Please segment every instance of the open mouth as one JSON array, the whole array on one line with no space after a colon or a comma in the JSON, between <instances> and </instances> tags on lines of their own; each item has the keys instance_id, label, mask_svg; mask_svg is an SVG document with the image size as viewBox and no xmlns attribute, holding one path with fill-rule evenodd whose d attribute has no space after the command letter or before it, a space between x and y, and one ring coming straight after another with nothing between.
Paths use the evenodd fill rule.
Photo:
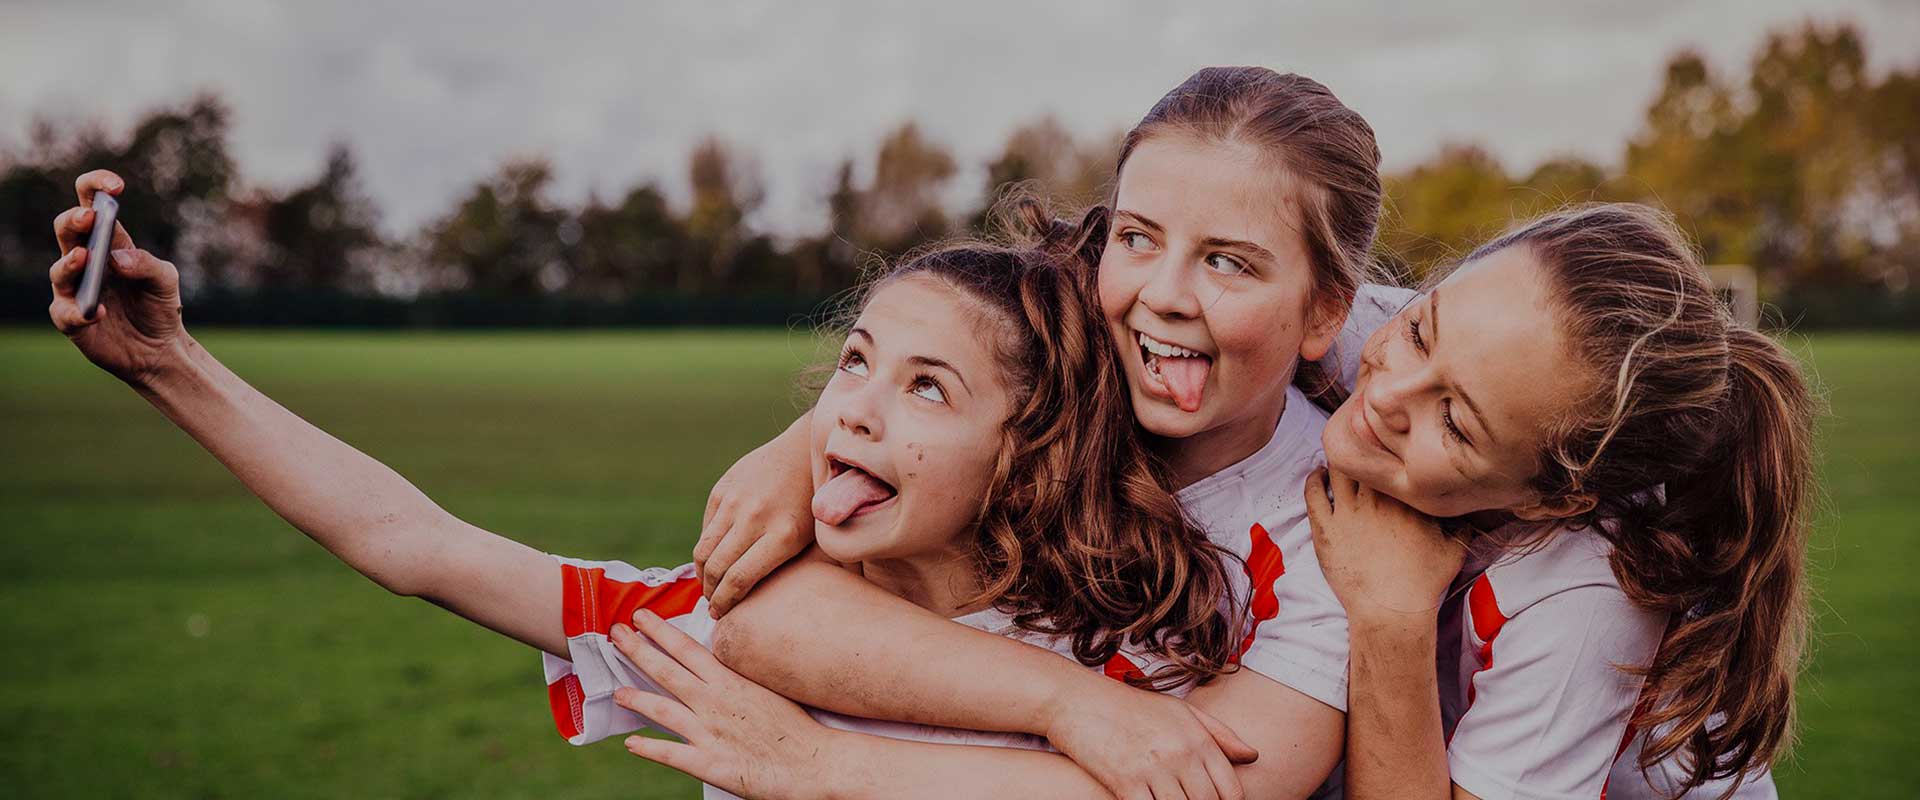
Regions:
<instances>
[{"instance_id":1,"label":"open mouth","mask_svg":"<svg viewBox=\"0 0 1920 800\"><path fill-rule=\"evenodd\" d=\"M817 520L831 526L837 526L852 518L886 505L899 495L894 486L878 478L856 463L829 455L827 462L829 477L816 491L812 503L812 511Z\"/></svg>"},{"instance_id":2,"label":"open mouth","mask_svg":"<svg viewBox=\"0 0 1920 800\"><path fill-rule=\"evenodd\" d=\"M1136 330L1136 337L1146 374L1149 389L1174 401L1181 410L1190 413L1198 411L1204 400L1204 395L1213 360L1210 356L1190 349L1162 341Z\"/></svg>"}]
</instances>

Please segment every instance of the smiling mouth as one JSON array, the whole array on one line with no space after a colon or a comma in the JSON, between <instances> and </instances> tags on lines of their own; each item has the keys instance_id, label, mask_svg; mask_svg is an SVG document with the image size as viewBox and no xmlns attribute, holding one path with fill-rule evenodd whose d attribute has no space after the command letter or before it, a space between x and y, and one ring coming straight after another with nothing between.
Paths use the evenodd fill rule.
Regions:
<instances>
[{"instance_id":1,"label":"smiling mouth","mask_svg":"<svg viewBox=\"0 0 1920 800\"><path fill-rule=\"evenodd\" d=\"M841 525L848 520L887 505L899 495L894 486L876 477L859 465L829 456L827 463L829 479L816 490L812 502L812 512L817 520L831 526Z\"/></svg>"},{"instance_id":2,"label":"smiling mouth","mask_svg":"<svg viewBox=\"0 0 1920 800\"><path fill-rule=\"evenodd\" d=\"M1136 341L1145 369L1148 387L1151 393L1171 399L1184 412L1191 413L1200 409L1213 362L1211 356L1157 339L1136 330Z\"/></svg>"}]
</instances>

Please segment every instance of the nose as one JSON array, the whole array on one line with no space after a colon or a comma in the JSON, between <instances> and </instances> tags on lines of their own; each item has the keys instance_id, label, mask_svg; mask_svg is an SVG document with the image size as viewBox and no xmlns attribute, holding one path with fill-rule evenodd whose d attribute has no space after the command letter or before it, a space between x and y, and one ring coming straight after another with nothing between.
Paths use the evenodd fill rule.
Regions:
<instances>
[{"instance_id":1,"label":"nose","mask_svg":"<svg viewBox=\"0 0 1920 800\"><path fill-rule=\"evenodd\" d=\"M884 416L879 406L881 400L877 393L885 390L879 381L864 381L858 386L840 395L837 411L837 423L839 428L860 438L877 441L883 434L882 420Z\"/></svg>"},{"instance_id":2,"label":"nose","mask_svg":"<svg viewBox=\"0 0 1920 800\"><path fill-rule=\"evenodd\" d=\"M1201 304L1191 283L1191 270L1187 268L1184 256L1170 247L1156 262L1150 265L1151 273L1138 294L1139 302L1157 317L1172 319L1194 319L1202 313Z\"/></svg>"},{"instance_id":3,"label":"nose","mask_svg":"<svg viewBox=\"0 0 1920 800\"><path fill-rule=\"evenodd\" d=\"M1371 363L1367 389L1364 396L1365 403L1378 417L1383 426L1396 433L1406 433L1410 428L1411 420L1410 405L1424 390L1426 371L1388 355L1382 355L1378 360Z\"/></svg>"}]
</instances>

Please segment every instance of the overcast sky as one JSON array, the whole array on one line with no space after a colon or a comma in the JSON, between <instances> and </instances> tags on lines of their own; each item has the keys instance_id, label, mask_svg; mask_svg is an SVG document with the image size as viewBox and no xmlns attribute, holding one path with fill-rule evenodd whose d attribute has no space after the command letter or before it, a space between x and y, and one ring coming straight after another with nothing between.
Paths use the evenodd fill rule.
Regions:
<instances>
[{"instance_id":1,"label":"overcast sky","mask_svg":"<svg viewBox=\"0 0 1920 800\"><path fill-rule=\"evenodd\" d=\"M1566 153L1614 164L1676 48L1697 47L1719 68L1741 68L1769 28L1807 18L1856 21L1878 69L1920 61L1920 3L1913 0L1635 0L1587 4L1586 11L1540 2L1407 3L1372 0L1341 2L1135 3L948 0L934 4L693 0L671 3L384 2L379 13L357 10L374 4L272 0L0 1L0 147L19 144L34 116L104 119L118 130L142 111L211 88L234 108L233 147L248 180L284 187L316 175L329 142L350 142L390 229L404 230L431 216L508 156L544 153L558 167L558 198L571 203L597 187L604 196L649 177L683 195L685 153L702 134L716 132L758 154L770 188L763 223L782 231L813 230L824 222L823 196L841 157L870 155L881 134L912 118L968 166L958 190L971 198L982 181L977 169L1014 125L1050 112L1082 135L1124 128L1198 66L1249 63L1317 77L1372 122L1390 169L1416 162L1450 141L1481 141L1514 170Z\"/></svg>"}]
</instances>

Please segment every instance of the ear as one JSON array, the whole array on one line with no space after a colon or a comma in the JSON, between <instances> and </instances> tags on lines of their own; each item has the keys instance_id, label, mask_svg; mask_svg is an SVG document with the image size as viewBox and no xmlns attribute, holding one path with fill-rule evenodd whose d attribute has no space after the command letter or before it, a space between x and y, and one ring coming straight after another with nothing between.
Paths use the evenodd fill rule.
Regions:
<instances>
[{"instance_id":1,"label":"ear","mask_svg":"<svg viewBox=\"0 0 1920 800\"><path fill-rule=\"evenodd\" d=\"M1540 522L1571 518L1591 511L1597 504L1597 499L1594 495L1583 493L1575 493L1564 497L1551 499L1541 498L1530 504L1511 509L1511 513L1520 520Z\"/></svg>"},{"instance_id":2,"label":"ear","mask_svg":"<svg viewBox=\"0 0 1920 800\"><path fill-rule=\"evenodd\" d=\"M1350 309L1350 303L1333 296L1324 296L1308 309L1307 329L1300 348L1300 357L1308 361L1319 361L1328 354L1344 323Z\"/></svg>"}]
</instances>

